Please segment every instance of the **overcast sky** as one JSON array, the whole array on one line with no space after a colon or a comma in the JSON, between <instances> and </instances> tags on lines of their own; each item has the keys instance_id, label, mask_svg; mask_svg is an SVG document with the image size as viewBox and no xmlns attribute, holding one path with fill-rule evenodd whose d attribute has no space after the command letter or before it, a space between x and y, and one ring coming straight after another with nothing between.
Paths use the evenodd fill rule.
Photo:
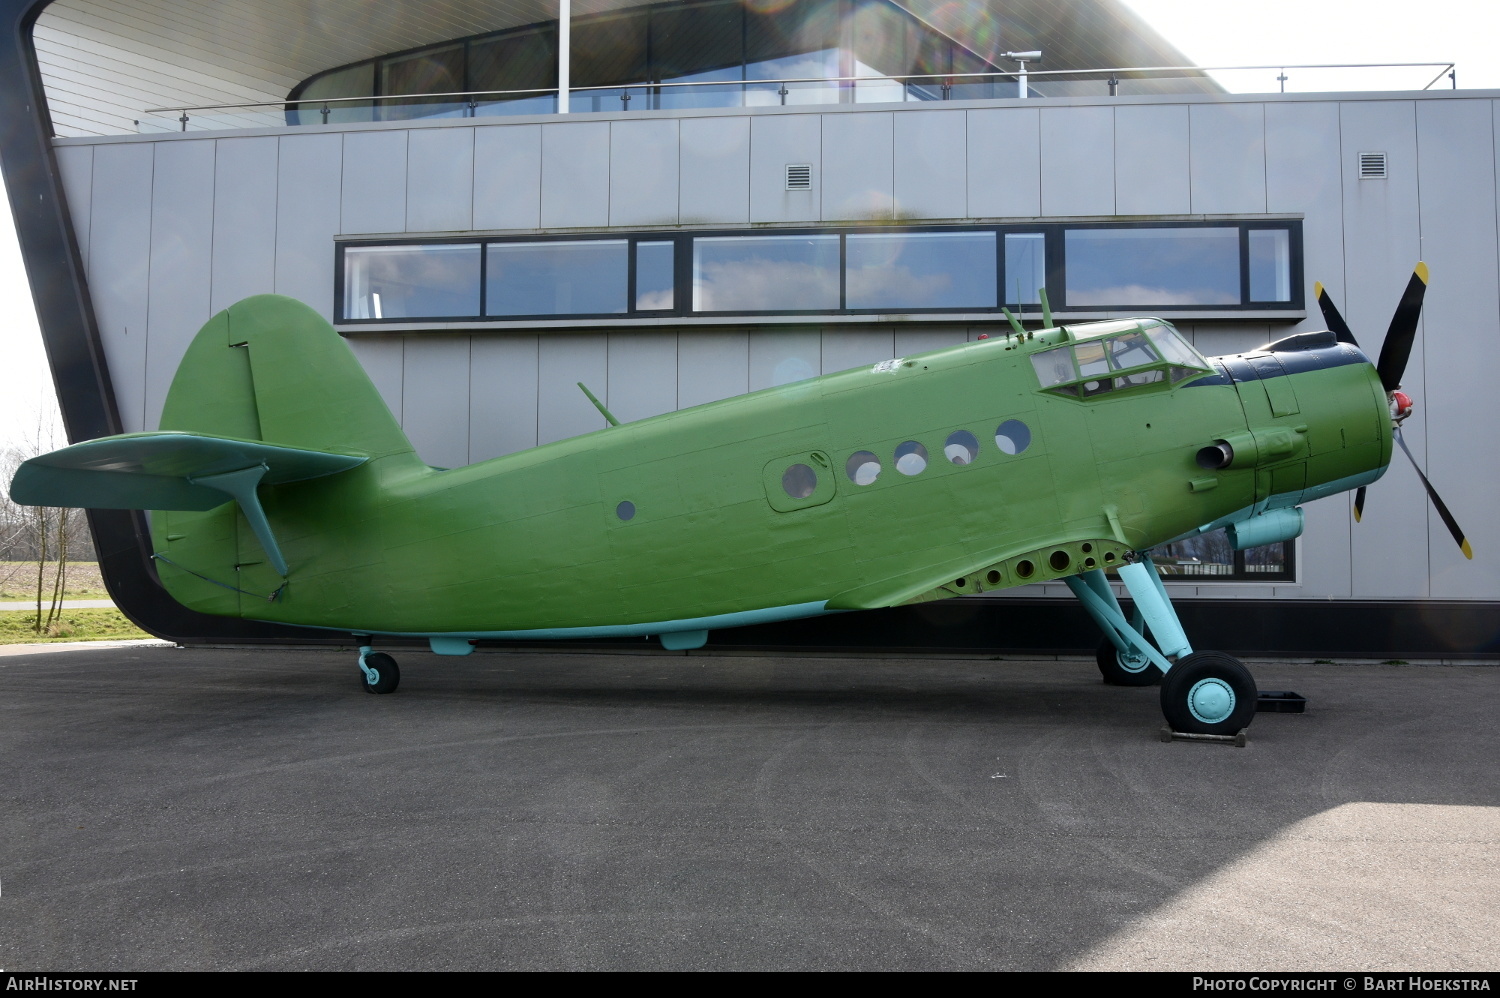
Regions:
<instances>
[{"instance_id":1,"label":"overcast sky","mask_svg":"<svg viewBox=\"0 0 1500 998\"><path fill-rule=\"evenodd\" d=\"M1137 13L1199 66L1447 62L1457 63L1457 85L1462 89L1500 89L1500 57L1495 53L1500 31L1500 4L1490 0L1428 0L1419 4L1382 0L1255 0L1254 4L1216 0L1124 0ZM27 427L35 427L38 403L52 406L50 380L9 211L0 211L0 299L8 304L0 335L0 355L7 378L0 395L0 446L27 435ZM1287 69L1287 91L1418 89L1438 74L1439 67L1425 69L1355 70L1324 71ZM1263 92L1276 90L1278 70L1214 74L1233 92ZM1445 77L1433 89L1452 86Z\"/></svg>"}]
</instances>

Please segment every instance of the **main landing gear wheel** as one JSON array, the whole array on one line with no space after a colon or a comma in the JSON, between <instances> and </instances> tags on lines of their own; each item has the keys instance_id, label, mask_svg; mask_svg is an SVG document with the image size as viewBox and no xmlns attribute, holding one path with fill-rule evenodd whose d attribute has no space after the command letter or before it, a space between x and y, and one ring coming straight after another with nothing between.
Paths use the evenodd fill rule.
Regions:
<instances>
[{"instance_id":1,"label":"main landing gear wheel","mask_svg":"<svg viewBox=\"0 0 1500 998\"><path fill-rule=\"evenodd\" d=\"M374 694L385 694L394 692L399 684L400 674L396 661L389 655L377 652L372 652L364 656L362 663L364 667L360 670L361 684L366 692Z\"/></svg>"},{"instance_id":2,"label":"main landing gear wheel","mask_svg":"<svg viewBox=\"0 0 1500 998\"><path fill-rule=\"evenodd\" d=\"M1149 686L1160 682L1163 677L1161 670L1144 655L1133 650L1128 652L1120 651L1107 637L1099 645L1096 654L1097 665L1105 683L1118 686Z\"/></svg>"},{"instance_id":3,"label":"main landing gear wheel","mask_svg":"<svg viewBox=\"0 0 1500 998\"><path fill-rule=\"evenodd\" d=\"M1246 727L1254 717L1257 707L1258 691L1252 676L1240 661L1222 652L1206 651L1184 656L1163 677L1160 691L1162 711L1169 726L1175 731L1200 734L1232 734Z\"/></svg>"}]
</instances>

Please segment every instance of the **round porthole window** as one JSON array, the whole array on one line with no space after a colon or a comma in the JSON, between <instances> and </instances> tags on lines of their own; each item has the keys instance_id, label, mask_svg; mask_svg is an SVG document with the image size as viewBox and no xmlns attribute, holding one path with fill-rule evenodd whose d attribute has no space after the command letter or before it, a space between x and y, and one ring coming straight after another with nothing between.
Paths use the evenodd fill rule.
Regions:
<instances>
[{"instance_id":1,"label":"round porthole window","mask_svg":"<svg viewBox=\"0 0 1500 998\"><path fill-rule=\"evenodd\" d=\"M863 486L875 483L882 469L878 458L874 453L867 451L859 451L852 455L846 463L846 475L856 486Z\"/></svg>"},{"instance_id":2,"label":"round porthole window","mask_svg":"<svg viewBox=\"0 0 1500 998\"><path fill-rule=\"evenodd\" d=\"M915 441L906 441L898 446L894 453L896 470L905 476L914 476L926 469L928 459L926 448L920 443Z\"/></svg>"},{"instance_id":3,"label":"round porthole window","mask_svg":"<svg viewBox=\"0 0 1500 998\"><path fill-rule=\"evenodd\" d=\"M630 521L636 514L636 508L633 502L627 500L621 502L617 505L616 512L617 517L622 521Z\"/></svg>"},{"instance_id":4,"label":"round porthole window","mask_svg":"<svg viewBox=\"0 0 1500 998\"><path fill-rule=\"evenodd\" d=\"M789 467L782 477L782 486L787 495L795 499L806 499L813 495L817 487L817 476L813 469L807 465L798 463Z\"/></svg>"},{"instance_id":5,"label":"round porthole window","mask_svg":"<svg viewBox=\"0 0 1500 998\"><path fill-rule=\"evenodd\" d=\"M979 451L979 444L977 438L967 430L959 430L950 435L947 439L944 449L945 456L953 464L962 466L970 464L977 458Z\"/></svg>"},{"instance_id":6,"label":"round porthole window","mask_svg":"<svg viewBox=\"0 0 1500 998\"><path fill-rule=\"evenodd\" d=\"M1009 455L1016 455L1025 451L1031 443L1031 432L1025 423L1012 419L1004 422L997 428L995 439L997 445L1002 452Z\"/></svg>"}]
</instances>

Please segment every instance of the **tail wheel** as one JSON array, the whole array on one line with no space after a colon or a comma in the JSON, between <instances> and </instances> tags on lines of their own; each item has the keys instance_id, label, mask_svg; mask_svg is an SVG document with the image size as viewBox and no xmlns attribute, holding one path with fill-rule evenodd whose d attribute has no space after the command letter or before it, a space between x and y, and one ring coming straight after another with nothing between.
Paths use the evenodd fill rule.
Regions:
<instances>
[{"instance_id":1,"label":"tail wheel","mask_svg":"<svg viewBox=\"0 0 1500 998\"><path fill-rule=\"evenodd\" d=\"M1232 734L1246 727L1255 716L1258 693L1253 677L1240 661L1222 652L1204 651L1186 656L1173 665L1162 680L1160 695L1163 714L1170 727L1178 732L1207 734Z\"/></svg>"},{"instance_id":2,"label":"tail wheel","mask_svg":"<svg viewBox=\"0 0 1500 998\"><path fill-rule=\"evenodd\" d=\"M1154 685L1162 680L1163 675L1159 668L1144 654L1133 650L1128 652L1121 651L1107 637L1099 645L1096 654L1096 660L1105 684L1119 686L1147 686Z\"/></svg>"},{"instance_id":3,"label":"tail wheel","mask_svg":"<svg viewBox=\"0 0 1500 998\"><path fill-rule=\"evenodd\" d=\"M385 694L394 692L399 684L400 674L396 661L389 655L378 652L372 652L364 656L363 664L366 668L360 670L361 684L366 692L374 694Z\"/></svg>"}]
</instances>

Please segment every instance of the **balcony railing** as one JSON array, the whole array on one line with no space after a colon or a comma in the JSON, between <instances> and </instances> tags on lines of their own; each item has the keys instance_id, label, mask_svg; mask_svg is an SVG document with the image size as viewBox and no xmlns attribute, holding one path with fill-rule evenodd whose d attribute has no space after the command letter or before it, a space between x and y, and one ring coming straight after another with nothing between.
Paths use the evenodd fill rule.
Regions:
<instances>
[{"instance_id":1,"label":"balcony railing","mask_svg":"<svg viewBox=\"0 0 1500 998\"><path fill-rule=\"evenodd\" d=\"M899 102L1085 95L1085 85L1103 87L1105 95L1120 96L1127 83L1150 82L1150 93L1170 92L1171 82L1193 80L1201 86L1209 72L1258 74L1276 72L1265 91L1250 89L1241 92L1285 92L1290 72L1439 69L1419 90L1429 90L1446 76L1456 90L1456 71L1454 62L1410 63L1320 64L1239 66L1162 66L935 74L706 81L649 82L568 88L570 113L697 108ZM138 124L142 132L412 120L445 117L470 117L559 113L559 87L510 90L492 90L266 101L147 109Z\"/></svg>"}]
</instances>

